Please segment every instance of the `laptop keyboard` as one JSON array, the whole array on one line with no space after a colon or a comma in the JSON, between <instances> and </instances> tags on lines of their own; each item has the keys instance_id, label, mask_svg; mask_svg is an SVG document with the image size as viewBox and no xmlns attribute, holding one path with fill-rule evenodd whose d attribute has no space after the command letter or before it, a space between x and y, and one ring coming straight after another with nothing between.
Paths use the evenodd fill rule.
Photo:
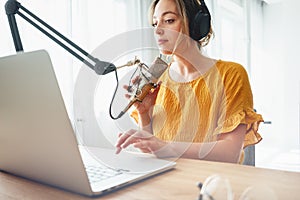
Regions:
<instances>
[{"instance_id":1,"label":"laptop keyboard","mask_svg":"<svg viewBox=\"0 0 300 200\"><path fill-rule=\"evenodd\" d=\"M98 166L88 165L90 166L86 166L86 169L89 180L92 183L94 183L105 180L106 179L114 177L124 173L125 171L126 170L119 169L115 169L109 168L105 166Z\"/></svg>"}]
</instances>

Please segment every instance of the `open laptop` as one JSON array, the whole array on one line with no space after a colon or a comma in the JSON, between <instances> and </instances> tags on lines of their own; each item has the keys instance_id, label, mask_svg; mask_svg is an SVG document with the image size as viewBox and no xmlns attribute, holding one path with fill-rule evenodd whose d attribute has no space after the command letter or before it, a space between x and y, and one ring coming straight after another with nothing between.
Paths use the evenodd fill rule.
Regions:
<instances>
[{"instance_id":1,"label":"open laptop","mask_svg":"<svg viewBox=\"0 0 300 200\"><path fill-rule=\"evenodd\" d=\"M100 195L160 173L174 168L176 163L172 161L158 159L153 156L145 154L122 152L118 155L115 154L115 149L106 149L87 147L78 145L75 133L68 116L51 62L50 58L47 52L42 50L32 52L22 53L0 58L0 170L33 180L89 196ZM99 164L105 171L103 176L94 172L100 169ZM95 173L95 178L91 172Z\"/></svg>"}]
</instances>

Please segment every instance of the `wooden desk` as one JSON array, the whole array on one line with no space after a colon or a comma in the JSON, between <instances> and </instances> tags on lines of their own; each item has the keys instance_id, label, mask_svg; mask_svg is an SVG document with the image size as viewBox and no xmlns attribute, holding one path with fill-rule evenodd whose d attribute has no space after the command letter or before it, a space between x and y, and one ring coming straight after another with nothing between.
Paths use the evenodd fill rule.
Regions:
<instances>
[{"instance_id":1,"label":"wooden desk","mask_svg":"<svg viewBox=\"0 0 300 200\"><path fill-rule=\"evenodd\" d=\"M237 200L244 190L248 187L258 184L268 186L275 191L278 199L300 199L300 173L265 169L233 164L183 159L178 159L176 169L124 188L115 192L93 199L107 199L130 200L136 199L141 200L145 199L150 200L166 199L195 200L199 194L199 190L195 184L200 181L203 182L207 177L213 174L218 174L229 179L233 191ZM92 199L87 197L72 193L34 182L8 174L0 172L0 200L22 199L39 200L48 200L52 199L59 200L73 200Z\"/></svg>"}]
</instances>

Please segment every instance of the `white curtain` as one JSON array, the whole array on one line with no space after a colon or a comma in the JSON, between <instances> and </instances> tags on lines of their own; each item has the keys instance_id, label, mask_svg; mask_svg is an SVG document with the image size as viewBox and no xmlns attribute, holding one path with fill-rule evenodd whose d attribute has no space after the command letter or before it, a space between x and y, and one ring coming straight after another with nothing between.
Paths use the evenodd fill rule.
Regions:
<instances>
[{"instance_id":1,"label":"white curtain","mask_svg":"<svg viewBox=\"0 0 300 200\"><path fill-rule=\"evenodd\" d=\"M263 4L263 37L261 45L263 46L262 51L256 54L261 54L257 63L253 69L252 84L256 97L257 107L260 112L264 114L265 120L273 122L271 124L262 126L262 131L264 139L258 146L260 164L266 167L271 168L300 171L300 146L299 121L300 112L299 108L300 104L299 81L298 48L300 44L299 36L300 30L297 25L299 17L299 10L300 2L295 0L279 0L277 1L269 1Z\"/></svg>"},{"instance_id":2,"label":"white curtain","mask_svg":"<svg viewBox=\"0 0 300 200\"><path fill-rule=\"evenodd\" d=\"M147 26L147 10L151 0L133 0L129 1L121 0L111 0L107 1L91 0L54 0L50 1L44 0L36 0L26 1L18 0L22 5L50 25L77 44L85 50L90 53L98 46L102 43L118 34L138 28ZM72 113L73 86L78 70L83 64L60 47L20 17L16 16L23 45L25 51L31 51L39 49L46 49L50 54L67 107L69 112ZM1 27L0 48L0 56L10 55L15 53L12 39L6 15L4 9L0 14L1 18L0 23ZM6 1L1 1L0 6L3 9Z\"/></svg>"},{"instance_id":3,"label":"white curtain","mask_svg":"<svg viewBox=\"0 0 300 200\"><path fill-rule=\"evenodd\" d=\"M212 16L212 22L215 35L211 45L208 47L208 51L211 56L225 60L229 60L237 62L241 64L249 71L251 67L250 63L251 55L251 46L250 30L251 26L249 18L252 14L250 12L249 4L257 1L235 0L214 0L210 1L207 1L207 3L210 8Z\"/></svg>"},{"instance_id":4,"label":"white curtain","mask_svg":"<svg viewBox=\"0 0 300 200\"><path fill-rule=\"evenodd\" d=\"M120 37L129 38L131 34L126 35L126 33L149 26L147 18L148 8L151 0L115 0L105 1L91 0L87 1L83 0L72 0L72 37L77 40L98 58L101 60L112 62L111 58L117 66L125 63L133 58L131 50L134 45L132 39L128 41L119 41ZM80 63L74 63L74 101L75 117L74 121L79 134L80 142L92 146L109 146L115 142L118 131L119 132L120 125L116 124L108 115L109 105L112 98L112 94L115 88L116 81L113 73L100 77L86 71L86 68L79 68L83 65ZM119 81L124 74L118 70ZM120 53L119 49L125 50ZM122 102L126 103L125 98ZM129 126L126 121L126 125Z\"/></svg>"},{"instance_id":5,"label":"white curtain","mask_svg":"<svg viewBox=\"0 0 300 200\"><path fill-rule=\"evenodd\" d=\"M73 83L72 76L72 56L68 55L68 53L47 37L19 16L16 14L16 18L23 46L25 52L41 49L46 49L49 53L52 59L52 61L65 101L66 101L68 110L70 110L70 106L72 96L71 92ZM71 0L54 0L50 2L46 0L38 0L24 1L20 0L19 2L27 9L64 35L69 37L71 32L71 13L70 4ZM0 22L1 30L0 43L1 41L0 50L0 56L5 56L15 54L15 50L7 19L4 8L6 1L1 1L0 5L1 9Z\"/></svg>"}]
</instances>

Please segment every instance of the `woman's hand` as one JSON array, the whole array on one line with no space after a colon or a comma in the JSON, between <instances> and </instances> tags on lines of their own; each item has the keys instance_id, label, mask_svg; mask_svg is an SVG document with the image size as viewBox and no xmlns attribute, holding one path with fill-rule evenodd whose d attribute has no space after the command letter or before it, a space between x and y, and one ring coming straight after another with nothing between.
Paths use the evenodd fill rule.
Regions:
<instances>
[{"instance_id":1,"label":"woman's hand","mask_svg":"<svg viewBox=\"0 0 300 200\"><path fill-rule=\"evenodd\" d=\"M124 149L130 145L132 144L135 148L139 148L142 152L147 153L152 153L159 157L162 155L158 155L157 152L160 152L161 149L165 147L168 143L157 138L149 132L141 130L136 130L132 129L124 133L120 134L119 133L119 138L116 145L117 149L116 154L120 153L122 149Z\"/></svg>"},{"instance_id":2,"label":"woman's hand","mask_svg":"<svg viewBox=\"0 0 300 200\"><path fill-rule=\"evenodd\" d=\"M150 114L155 103L156 98L160 87L160 84L157 84L157 87L153 89L152 88L149 92L142 101L143 102L137 102L132 105L136 108L136 109L139 115L143 115L145 114L149 115ZM133 95L127 94L126 93L126 98L130 99L132 96ZM129 89L130 88L126 85L122 87L128 91Z\"/></svg>"},{"instance_id":3,"label":"woman's hand","mask_svg":"<svg viewBox=\"0 0 300 200\"><path fill-rule=\"evenodd\" d=\"M150 129L146 129L143 127L147 127L151 126L151 122L153 107L154 107L158 92L160 88L160 83L154 88L149 90L149 91L146 95L142 100L142 102L137 101L132 105L134 106L139 118L138 121L140 127L145 130L150 131L152 130ZM131 91L130 90L126 84L125 86L123 86L127 91ZM124 95L129 99L133 96L129 94Z\"/></svg>"}]
</instances>

